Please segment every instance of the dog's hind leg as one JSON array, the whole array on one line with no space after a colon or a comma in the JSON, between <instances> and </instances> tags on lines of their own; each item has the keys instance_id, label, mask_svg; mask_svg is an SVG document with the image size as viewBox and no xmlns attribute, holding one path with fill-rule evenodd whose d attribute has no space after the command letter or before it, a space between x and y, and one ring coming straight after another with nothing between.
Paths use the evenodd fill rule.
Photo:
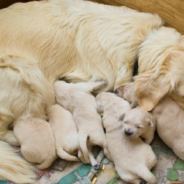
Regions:
<instances>
[{"instance_id":1,"label":"dog's hind leg","mask_svg":"<svg viewBox=\"0 0 184 184\"><path fill-rule=\"evenodd\" d=\"M92 166L95 170L99 170L101 168L101 164L95 159L93 154L91 150L90 148L89 153L90 162Z\"/></svg>"},{"instance_id":2,"label":"dog's hind leg","mask_svg":"<svg viewBox=\"0 0 184 184\"><path fill-rule=\"evenodd\" d=\"M57 150L57 155L61 158L65 160L72 161L79 161L79 159L75 156L69 154L61 148L60 148L58 149Z\"/></svg>"},{"instance_id":3,"label":"dog's hind leg","mask_svg":"<svg viewBox=\"0 0 184 184\"><path fill-rule=\"evenodd\" d=\"M140 172L139 176L149 184L156 184L157 182L157 181L154 175L150 172L148 168L144 167L141 168L139 174Z\"/></svg>"}]
</instances>

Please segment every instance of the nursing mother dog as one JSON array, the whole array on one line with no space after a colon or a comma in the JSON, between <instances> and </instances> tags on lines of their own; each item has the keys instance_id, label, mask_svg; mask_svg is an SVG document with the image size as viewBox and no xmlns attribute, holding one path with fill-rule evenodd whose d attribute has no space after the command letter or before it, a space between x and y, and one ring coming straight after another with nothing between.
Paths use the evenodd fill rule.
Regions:
<instances>
[{"instance_id":1,"label":"nursing mother dog","mask_svg":"<svg viewBox=\"0 0 184 184\"><path fill-rule=\"evenodd\" d=\"M9 180L18 183L34 183L35 176L34 171L30 164L17 156L4 142L14 145L20 145L12 131L7 128L21 118L37 118L46 121L46 109L55 102L52 85L56 79L61 78L70 82L89 81L106 80L108 84L103 90L106 91L112 91L130 81L132 77L133 66L138 54L138 48L145 38L152 30L160 27L163 23L160 17L156 15L145 13L140 13L125 7L113 7L80 0L50 0L46 1L23 3L18 3L13 5L8 8L0 10L0 77L1 81L0 86L0 173L0 179ZM12 156L8 156L10 152Z\"/></svg>"}]
</instances>

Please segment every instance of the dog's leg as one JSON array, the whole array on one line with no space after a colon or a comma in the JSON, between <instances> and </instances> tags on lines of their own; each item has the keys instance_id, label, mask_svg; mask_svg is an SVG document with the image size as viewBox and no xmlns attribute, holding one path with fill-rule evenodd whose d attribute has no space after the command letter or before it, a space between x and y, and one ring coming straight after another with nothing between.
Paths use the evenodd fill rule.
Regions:
<instances>
[{"instance_id":1,"label":"dog's leg","mask_svg":"<svg viewBox=\"0 0 184 184\"><path fill-rule=\"evenodd\" d=\"M11 124L3 121L0 121L0 139L5 142L9 143L11 145L16 146L20 146L20 145L14 134L12 130L8 130L8 125Z\"/></svg>"},{"instance_id":2,"label":"dog's leg","mask_svg":"<svg viewBox=\"0 0 184 184\"><path fill-rule=\"evenodd\" d=\"M91 82L81 83L83 82L76 84L78 85L76 85L78 89L83 91L87 93L92 92L99 89L103 87L106 87L107 86L107 82L105 81L97 81L95 82Z\"/></svg>"},{"instance_id":3,"label":"dog's leg","mask_svg":"<svg viewBox=\"0 0 184 184\"><path fill-rule=\"evenodd\" d=\"M156 184L157 182L156 178L155 177L148 169L149 168L143 167L142 167L140 171L140 177L146 181L147 183L152 184Z\"/></svg>"},{"instance_id":4,"label":"dog's leg","mask_svg":"<svg viewBox=\"0 0 184 184\"><path fill-rule=\"evenodd\" d=\"M97 161L94 157L94 156L91 150L92 148L89 150L89 154L90 162L92 166L95 170L99 170L101 168L101 164L98 162Z\"/></svg>"}]
</instances>

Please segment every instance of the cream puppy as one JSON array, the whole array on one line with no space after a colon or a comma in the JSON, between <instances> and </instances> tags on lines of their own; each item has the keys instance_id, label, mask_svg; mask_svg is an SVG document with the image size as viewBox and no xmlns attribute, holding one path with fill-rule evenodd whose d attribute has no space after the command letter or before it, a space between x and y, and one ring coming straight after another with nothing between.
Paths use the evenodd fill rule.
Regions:
<instances>
[{"instance_id":1,"label":"cream puppy","mask_svg":"<svg viewBox=\"0 0 184 184\"><path fill-rule=\"evenodd\" d=\"M153 140L156 127L156 121L153 115L142 108L141 107L137 107L128 111L124 114L124 118L122 115L123 122L122 127L123 132L127 137L132 138L142 137L143 138L145 143L150 144L152 141Z\"/></svg>"},{"instance_id":2,"label":"cream puppy","mask_svg":"<svg viewBox=\"0 0 184 184\"><path fill-rule=\"evenodd\" d=\"M41 169L45 169L49 167L56 158L57 158L55 148L55 141L53 133L51 127L49 123L40 119L34 118L21 118L23 119L19 119L15 122L14 129L14 133L21 146L21 152L24 158L31 163L36 164L37 168Z\"/></svg>"},{"instance_id":3,"label":"cream puppy","mask_svg":"<svg viewBox=\"0 0 184 184\"><path fill-rule=\"evenodd\" d=\"M97 82L77 83L76 84L72 83L67 83L63 81L58 81L54 83L54 88L56 99L56 101L66 109L70 111L73 115L74 120L78 128L79 134L78 138L81 151L79 151L79 157L83 162L88 163L90 162L92 166L96 169L100 169L100 164L95 160L93 155L91 151L93 145L97 145L103 147L105 153L108 157L108 153L106 143L105 134L103 129L102 122L101 118L96 109L97 105L94 96L90 92L101 87L105 87L106 83L102 81ZM83 157L82 155L83 152Z\"/></svg>"},{"instance_id":4,"label":"cream puppy","mask_svg":"<svg viewBox=\"0 0 184 184\"><path fill-rule=\"evenodd\" d=\"M157 120L157 131L160 137L174 152L180 159L184 160L184 141L183 143L184 137L184 110L174 101L169 97L164 97L153 110L152 112L156 118Z\"/></svg>"},{"instance_id":5,"label":"cream puppy","mask_svg":"<svg viewBox=\"0 0 184 184\"><path fill-rule=\"evenodd\" d=\"M122 117L118 115L126 113L130 108L129 103L122 99L111 93L106 93L104 92L97 95L96 100L99 106L100 112L103 108L103 124L106 130L106 136L108 147L109 152L116 169L121 179L127 182L135 184L139 184L141 182L141 178L150 184L156 184L156 179L150 171L151 168L154 167L157 161L156 157L153 152L150 146L144 143L139 137L135 139L130 139L122 133L121 126L122 128L122 121L121 123Z\"/></svg>"},{"instance_id":6,"label":"cream puppy","mask_svg":"<svg viewBox=\"0 0 184 184\"><path fill-rule=\"evenodd\" d=\"M123 128L123 133L127 136L131 138L136 138L142 136L140 137L144 138L145 143L150 144L152 141L154 137L154 133L156 128L156 121L153 115L142 108L141 107L137 107L137 108L131 110L125 113L125 117L123 123L124 123ZM139 105L134 90L134 82L130 82L132 83L129 83L124 86L118 88L116 92L118 96L119 96L131 103L131 108L133 108Z\"/></svg>"},{"instance_id":7,"label":"cream puppy","mask_svg":"<svg viewBox=\"0 0 184 184\"><path fill-rule=\"evenodd\" d=\"M61 158L65 160L72 161L79 161L79 159L75 156L73 155L77 154L79 147L78 140L78 136L77 129L76 125L74 121L71 113L63 108L63 107L57 104L55 104L48 109L48 113L49 121L53 131L55 137L56 143L56 149L57 155Z\"/></svg>"}]
</instances>

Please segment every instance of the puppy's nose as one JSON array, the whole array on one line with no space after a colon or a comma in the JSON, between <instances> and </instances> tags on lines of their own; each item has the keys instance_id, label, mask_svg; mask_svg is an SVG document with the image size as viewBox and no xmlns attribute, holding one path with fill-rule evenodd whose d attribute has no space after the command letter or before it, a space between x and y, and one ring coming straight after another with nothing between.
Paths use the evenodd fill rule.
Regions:
<instances>
[{"instance_id":1,"label":"puppy's nose","mask_svg":"<svg viewBox=\"0 0 184 184\"><path fill-rule=\"evenodd\" d=\"M130 131L132 130L126 130L124 131L125 135L130 136L134 133Z\"/></svg>"}]
</instances>

